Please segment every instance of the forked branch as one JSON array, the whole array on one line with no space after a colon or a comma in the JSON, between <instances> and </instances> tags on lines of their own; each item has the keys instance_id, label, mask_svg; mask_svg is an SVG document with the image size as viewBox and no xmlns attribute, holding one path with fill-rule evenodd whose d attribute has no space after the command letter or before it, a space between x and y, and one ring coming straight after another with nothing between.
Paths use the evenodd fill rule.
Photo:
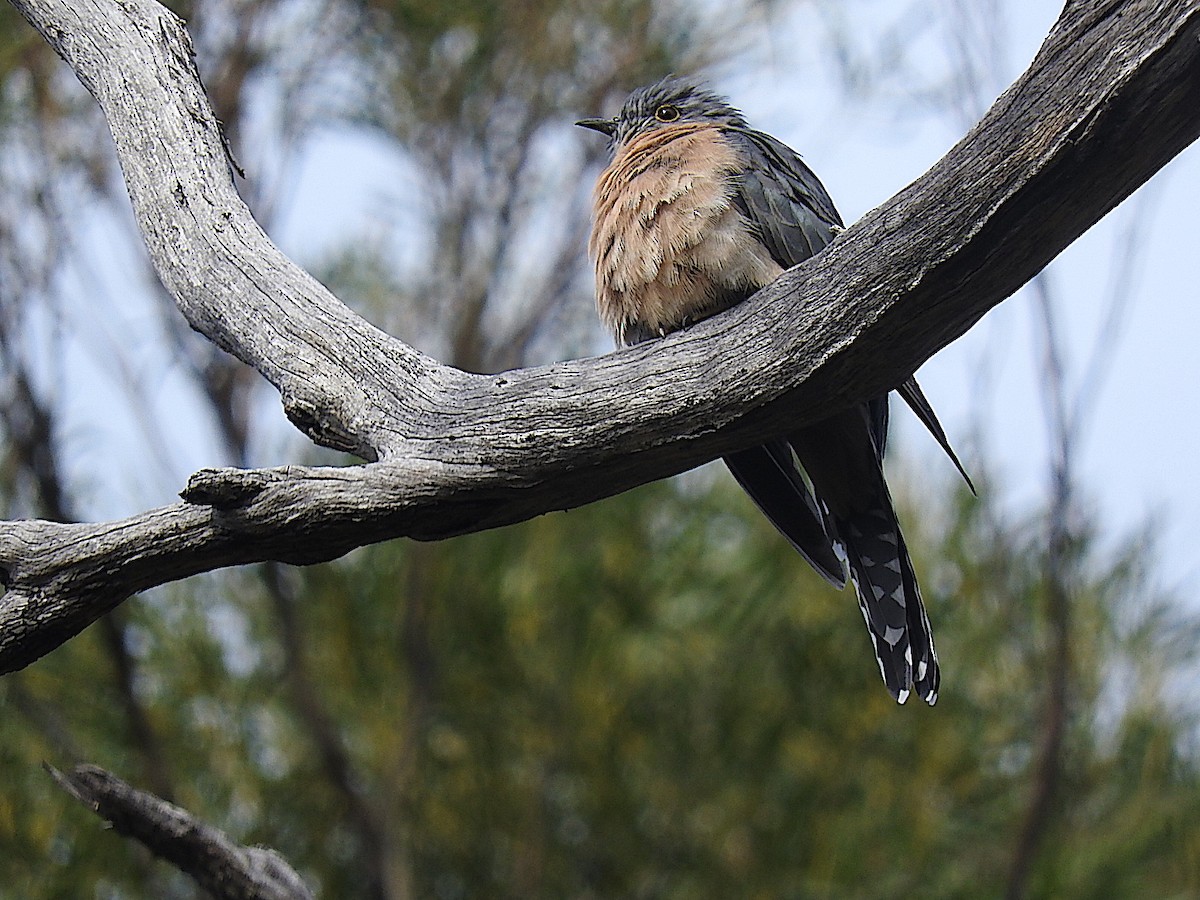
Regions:
<instances>
[{"instance_id":1,"label":"forked branch","mask_svg":"<svg viewBox=\"0 0 1200 900\"><path fill-rule=\"evenodd\" d=\"M8 589L0 604L0 673L29 664L136 591L213 568L270 559L298 563L322 561L364 544L401 536L430 539L501 525L581 504L678 472L897 384L1006 297L1200 134L1200 0L1079 0L1069 3L1033 63L967 136L918 180L853 225L822 253L739 307L672 336L607 356L481 377L440 365L356 316L269 242L235 192L216 121L205 98L181 22L152 0L12 0L93 92L108 119L140 228L157 271L192 326L263 374L277 388L289 417L318 443L354 452L370 463L342 469L209 470L194 475L180 503L117 522L88 525L17 522L0 524L0 573Z\"/></svg>"}]
</instances>

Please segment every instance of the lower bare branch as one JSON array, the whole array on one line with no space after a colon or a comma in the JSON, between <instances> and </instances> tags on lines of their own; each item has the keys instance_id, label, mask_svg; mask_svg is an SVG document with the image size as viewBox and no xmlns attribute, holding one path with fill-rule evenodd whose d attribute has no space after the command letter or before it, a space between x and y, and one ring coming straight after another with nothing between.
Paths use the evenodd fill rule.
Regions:
<instances>
[{"instance_id":1,"label":"lower bare branch","mask_svg":"<svg viewBox=\"0 0 1200 900\"><path fill-rule=\"evenodd\" d=\"M7 590L0 600L0 674L22 668L68 640L131 595L157 585L222 567L272 560L302 565L328 561L357 547L398 537L432 540L520 521L553 509L571 508L672 472L625 461L617 471L601 465L582 479L547 447L544 467L535 460L515 469L471 467L457 468L407 460L341 468L286 467L260 470L208 469L194 474L183 494L185 501L115 522L84 524L28 520L5 523L0 530L0 581ZM695 447L676 456L675 472L705 461L710 455Z\"/></svg>"},{"instance_id":2,"label":"lower bare branch","mask_svg":"<svg viewBox=\"0 0 1200 900\"><path fill-rule=\"evenodd\" d=\"M278 853L267 848L247 847L236 844L221 831L200 821L184 810L146 792L140 791L103 769L92 765L79 765L69 775L47 765L47 770L59 785L111 825L118 834L136 839L156 856L172 864L190 876L206 891L220 900L313 900L313 895L296 872Z\"/></svg>"}]
</instances>

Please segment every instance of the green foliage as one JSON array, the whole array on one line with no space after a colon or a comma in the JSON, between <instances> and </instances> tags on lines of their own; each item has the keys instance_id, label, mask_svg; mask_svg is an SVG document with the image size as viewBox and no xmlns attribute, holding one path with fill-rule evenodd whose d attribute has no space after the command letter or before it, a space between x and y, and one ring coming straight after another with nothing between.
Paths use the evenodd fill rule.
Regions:
<instances>
[{"instance_id":1,"label":"green foliage","mask_svg":"<svg viewBox=\"0 0 1200 900\"><path fill-rule=\"evenodd\" d=\"M433 545L391 543L303 573L300 612L314 679L418 896L809 897L1000 896L1028 800L1042 713L1045 621L1036 522L1006 522L983 500L963 499L925 519L945 519L945 535L926 534L907 516L946 670L938 707L895 706L881 686L853 598L819 581L724 479L713 488L699 475L516 527ZM1183 896L1200 881L1200 796L1191 727L1165 686L1196 659L1180 630L1196 631L1146 586L1147 549L1137 544L1110 558L1082 540L1088 574L1074 595L1073 698L1063 781L1032 887L1038 897ZM136 614L143 697L169 753L180 803L246 841L276 846L331 897L362 896L361 853L347 810L286 690L277 623L249 579L237 577L141 602ZM148 882L140 852L105 833L48 784L36 761L64 761L16 695L24 691L55 711L92 760L134 777L141 763L122 730L105 664L89 635L1 686L5 785L0 856L18 869L4 884L52 886L23 896L55 896L61 885L103 877L138 896Z\"/></svg>"}]
</instances>

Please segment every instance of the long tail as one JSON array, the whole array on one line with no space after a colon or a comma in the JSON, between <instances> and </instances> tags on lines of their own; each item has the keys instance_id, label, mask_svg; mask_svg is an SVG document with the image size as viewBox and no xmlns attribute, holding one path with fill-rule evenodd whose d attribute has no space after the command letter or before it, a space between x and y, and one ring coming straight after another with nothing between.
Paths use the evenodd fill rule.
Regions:
<instances>
[{"instance_id":1,"label":"long tail","mask_svg":"<svg viewBox=\"0 0 1200 900\"><path fill-rule=\"evenodd\" d=\"M898 702L904 703L911 691L931 705L935 704L940 681L940 672L931 630L909 555L885 486L876 506L834 521L846 551L852 578L884 681L889 691Z\"/></svg>"},{"instance_id":2,"label":"long tail","mask_svg":"<svg viewBox=\"0 0 1200 900\"><path fill-rule=\"evenodd\" d=\"M887 399L885 395L800 429L788 439L808 477L815 496L826 513L830 538L843 549L885 684L895 699L902 704L913 690L930 705L936 701L940 676L930 628L911 561L901 533L882 468L882 449L886 439Z\"/></svg>"}]
</instances>

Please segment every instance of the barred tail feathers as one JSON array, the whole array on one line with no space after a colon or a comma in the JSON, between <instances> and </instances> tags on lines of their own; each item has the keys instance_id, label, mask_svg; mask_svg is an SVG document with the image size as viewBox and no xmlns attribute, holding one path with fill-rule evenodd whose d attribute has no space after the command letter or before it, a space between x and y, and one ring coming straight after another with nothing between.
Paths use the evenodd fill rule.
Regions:
<instances>
[{"instance_id":1,"label":"barred tail feathers","mask_svg":"<svg viewBox=\"0 0 1200 900\"><path fill-rule=\"evenodd\" d=\"M883 678L889 691L898 702L904 703L911 691L931 705L936 702L940 673L930 626L920 594L912 564L893 510L885 494L882 505L838 520L836 524L846 552L852 579Z\"/></svg>"}]
</instances>

